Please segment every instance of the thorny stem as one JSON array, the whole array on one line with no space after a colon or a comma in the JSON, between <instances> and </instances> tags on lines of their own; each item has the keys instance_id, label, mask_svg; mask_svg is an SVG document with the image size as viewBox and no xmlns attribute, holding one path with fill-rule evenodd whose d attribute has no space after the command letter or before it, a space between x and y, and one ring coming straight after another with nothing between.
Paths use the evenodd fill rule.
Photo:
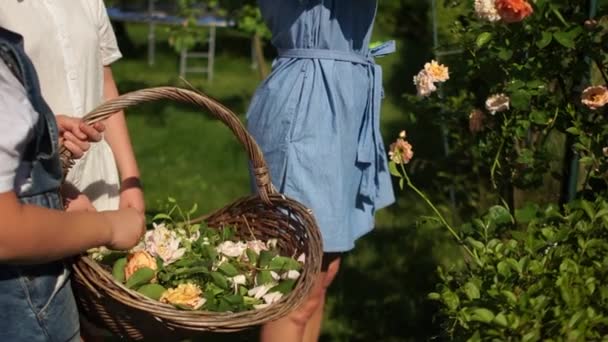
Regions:
<instances>
[{"instance_id":1,"label":"thorny stem","mask_svg":"<svg viewBox=\"0 0 608 342\"><path fill-rule=\"evenodd\" d=\"M499 165L500 164L499 159L503 149L506 141L506 137L503 137L493 162L492 165L490 173L491 177L491 181L494 188L494 189L498 189L495 178L496 169Z\"/></svg>"},{"instance_id":2,"label":"thorny stem","mask_svg":"<svg viewBox=\"0 0 608 342\"><path fill-rule=\"evenodd\" d=\"M432 209L439 219L441 223L445 226L458 243L461 244L468 254L476 261L478 265L481 265L479 258L466 246L462 240L458 235L455 230L447 221L441 213L424 193L415 186L411 181L407 172L406 171L403 163L400 163L402 174L409 188L410 188L425 201L428 206Z\"/></svg>"}]
</instances>

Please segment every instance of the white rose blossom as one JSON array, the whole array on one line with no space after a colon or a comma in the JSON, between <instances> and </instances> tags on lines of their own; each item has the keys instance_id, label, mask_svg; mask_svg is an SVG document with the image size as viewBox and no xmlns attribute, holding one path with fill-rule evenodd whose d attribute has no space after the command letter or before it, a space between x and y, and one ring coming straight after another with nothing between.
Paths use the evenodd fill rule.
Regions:
<instances>
[{"instance_id":1,"label":"white rose blossom","mask_svg":"<svg viewBox=\"0 0 608 342\"><path fill-rule=\"evenodd\" d=\"M237 242L228 241L224 241L216 248L217 252L226 256L231 257L240 257L244 253L247 248L247 244L241 241Z\"/></svg>"},{"instance_id":2,"label":"white rose blossom","mask_svg":"<svg viewBox=\"0 0 608 342\"><path fill-rule=\"evenodd\" d=\"M245 275L236 275L238 276L230 277L227 279L232 283L233 287L235 293L237 293L239 284L240 285L246 285L246 279Z\"/></svg>"},{"instance_id":3,"label":"white rose blossom","mask_svg":"<svg viewBox=\"0 0 608 342\"><path fill-rule=\"evenodd\" d=\"M282 274L281 278L284 279L290 279L294 280L299 278L300 274L301 273L295 270L291 270Z\"/></svg>"},{"instance_id":4,"label":"white rose blossom","mask_svg":"<svg viewBox=\"0 0 608 342\"><path fill-rule=\"evenodd\" d=\"M254 298L259 299L263 297L270 289L277 285L276 283L268 283L266 284L257 286L249 290L248 293L249 296L253 296Z\"/></svg>"},{"instance_id":5,"label":"white rose blossom","mask_svg":"<svg viewBox=\"0 0 608 342\"><path fill-rule=\"evenodd\" d=\"M182 257L185 252L185 248L179 248L181 240L174 231L167 229L164 224L158 224L153 223L154 229L146 232L144 240L145 250L151 255L160 257L166 265L170 264Z\"/></svg>"},{"instance_id":6,"label":"white rose blossom","mask_svg":"<svg viewBox=\"0 0 608 342\"><path fill-rule=\"evenodd\" d=\"M490 22L496 22L501 20L500 16L495 5L495 0L475 0L475 12L477 16L482 19L486 20Z\"/></svg>"},{"instance_id":7,"label":"white rose blossom","mask_svg":"<svg viewBox=\"0 0 608 342\"><path fill-rule=\"evenodd\" d=\"M265 303L256 305L254 305L255 310L256 309L262 309L267 307L274 303L278 302L282 297L284 295L280 292L274 292L266 294L262 297Z\"/></svg>"},{"instance_id":8,"label":"white rose blossom","mask_svg":"<svg viewBox=\"0 0 608 342\"><path fill-rule=\"evenodd\" d=\"M275 249L277 246L278 240L275 238L271 239L269 239L266 243L267 248L270 249Z\"/></svg>"}]
</instances>

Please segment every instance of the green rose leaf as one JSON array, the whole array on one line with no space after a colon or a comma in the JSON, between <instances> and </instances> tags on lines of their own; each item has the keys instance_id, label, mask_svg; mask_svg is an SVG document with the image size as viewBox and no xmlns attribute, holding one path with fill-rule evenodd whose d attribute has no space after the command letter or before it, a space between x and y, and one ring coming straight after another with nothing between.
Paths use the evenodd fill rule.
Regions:
<instances>
[{"instance_id":1,"label":"green rose leaf","mask_svg":"<svg viewBox=\"0 0 608 342\"><path fill-rule=\"evenodd\" d=\"M280 256L276 256L271 260L269 265L270 269L279 272L279 271L298 270L301 268L301 264L292 258Z\"/></svg>"},{"instance_id":2,"label":"green rose leaf","mask_svg":"<svg viewBox=\"0 0 608 342\"><path fill-rule=\"evenodd\" d=\"M457 309L460 304L460 301L458 295L451 291L447 289L445 289L441 294L441 296L442 300L447 307L451 310L453 310Z\"/></svg>"},{"instance_id":3,"label":"green rose leaf","mask_svg":"<svg viewBox=\"0 0 608 342\"><path fill-rule=\"evenodd\" d=\"M513 54L513 53L511 50L507 49L501 49L498 54L498 57L504 61L509 61L511 58Z\"/></svg>"},{"instance_id":4,"label":"green rose leaf","mask_svg":"<svg viewBox=\"0 0 608 342\"><path fill-rule=\"evenodd\" d=\"M527 223L531 221L537 217L539 210L538 205L532 203L528 203L523 207L515 210L515 218L518 223Z\"/></svg>"},{"instance_id":5,"label":"green rose leaf","mask_svg":"<svg viewBox=\"0 0 608 342\"><path fill-rule=\"evenodd\" d=\"M247 248L246 250L246 254L249 261L252 265L256 265L257 263L258 258L258 254L250 248Z\"/></svg>"},{"instance_id":6,"label":"green rose leaf","mask_svg":"<svg viewBox=\"0 0 608 342\"><path fill-rule=\"evenodd\" d=\"M485 308L476 308L472 310L471 320L485 323L489 323L493 321L495 316L492 311L489 310Z\"/></svg>"},{"instance_id":7,"label":"green rose leaf","mask_svg":"<svg viewBox=\"0 0 608 342\"><path fill-rule=\"evenodd\" d=\"M542 34L541 39L536 42L537 47L541 49L542 49L549 45L551 42L553 38L553 36L551 32L544 31Z\"/></svg>"},{"instance_id":8,"label":"green rose leaf","mask_svg":"<svg viewBox=\"0 0 608 342\"><path fill-rule=\"evenodd\" d=\"M492 33L488 32L483 32L477 36L476 40L476 44L477 48L480 48L487 44L492 38Z\"/></svg>"},{"instance_id":9,"label":"green rose leaf","mask_svg":"<svg viewBox=\"0 0 608 342\"><path fill-rule=\"evenodd\" d=\"M540 125L547 125L549 122L549 116L547 112L538 110L533 110L530 114L530 120L534 123Z\"/></svg>"},{"instance_id":10,"label":"green rose leaf","mask_svg":"<svg viewBox=\"0 0 608 342\"><path fill-rule=\"evenodd\" d=\"M570 49L574 49L575 47L574 37L573 37L569 34L567 32L559 31L561 32L557 32L553 33L553 38L560 44L565 47Z\"/></svg>"},{"instance_id":11,"label":"green rose leaf","mask_svg":"<svg viewBox=\"0 0 608 342\"><path fill-rule=\"evenodd\" d=\"M531 99L531 96L527 90L524 89L520 89L516 91L511 95L511 103L513 108L521 110L524 110L529 108Z\"/></svg>"},{"instance_id":12,"label":"green rose leaf","mask_svg":"<svg viewBox=\"0 0 608 342\"><path fill-rule=\"evenodd\" d=\"M262 285L270 283L272 283L274 280L271 274L271 271L267 270L263 270L263 271L258 272L256 276L256 280L258 285Z\"/></svg>"},{"instance_id":13,"label":"green rose leaf","mask_svg":"<svg viewBox=\"0 0 608 342\"><path fill-rule=\"evenodd\" d=\"M475 283L469 281L464 285L464 289L465 293L469 299L470 300L479 299L480 297L480 293L479 289Z\"/></svg>"},{"instance_id":14,"label":"green rose leaf","mask_svg":"<svg viewBox=\"0 0 608 342\"><path fill-rule=\"evenodd\" d=\"M505 328L508 327L508 322L506 317L504 313L501 312L494 317L493 322L494 323L500 326Z\"/></svg>"},{"instance_id":15,"label":"green rose leaf","mask_svg":"<svg viewBox=\"0 0 608 342\"><path fill-rule=\"evenodd\" d=\"M227 276L232 277L233 277L239 274L239 272L235 266L228 262L223 262L218 268L221 272Z\"/></svg>"},{"instance_id":16,"label":"green rose leaf","mask_svg":"<svg viewBox=\"0 0 608 342\"><path fill-rule=\"evenodd\" d=\"M172 220L171 216L168 215L163 213L158 213L160 214L156 214L152 219L152 221L163 220L167 220L171 221Z\"/></svg>"},{"instance_id":17,"label":"green rose leaf","mask_svg":"<svg viewBox=\"0 0 608 342\"><path fill-rule=\"evenodd\" d=\"M490 221L495 223L499 225L503 224L507 224L512 222L513 218L510 213L508 209L502 206L496 205L491 207L488 211L488 217Z\"/></svg>"},{"instance_id":18,"label":"green rose leaf","mask_svg":"<svg viewBox=\"0 0 608 342\"><path fill-rule=\"evenodd\" d=\"M430 292L427 296L428 299L431 300L437 301L441 299L441 295L439 293L433 292L431 294Z\"/></svg>"},{"instance_id":19,"label":"green rose leaf","mask_svg":"<svg viewBox=\"0 0 608 342\"><path fill-rule=\"evenodd\" d=\"M517 299L516 295L512 292L507 290L500 291L502 292L500 293L506 298L510 305L516 305L517 303Z\"/></svg>"},{"instance_id":20,"label":"green rose leaf","mask_svg":"<svg viewBox=\"0 0 608 342\"><path fill-rule=\"evenodd\" d=\"M269 293L275 292L279 292L284 294L288 294L293 288L295 286L296 280L292 279L288 279L282 281L276 286L270 289Z\"/></svg>"},{"instance_id":21,"label":"green rose leaf","mask_svg":"<svg viewBox=\"0 0 608 342\"><path fill-rule=\"evenodd\" d=\"M263 268L267 267L275 255L275 254L269 251L261 251L260 253L258 266L261 268Z\"/></svg>"},{"instance_id":22,"label":"green rose leaf","mask_svg":"<svg viewBox=\"0 0 608 342\"><path fill-rule=\"evenodd\" d=\"M229 289L229 283L226 277L219 272L211 272L210 275L212 278L214 284L223 289Z\"/></svg>"}]
</instances>

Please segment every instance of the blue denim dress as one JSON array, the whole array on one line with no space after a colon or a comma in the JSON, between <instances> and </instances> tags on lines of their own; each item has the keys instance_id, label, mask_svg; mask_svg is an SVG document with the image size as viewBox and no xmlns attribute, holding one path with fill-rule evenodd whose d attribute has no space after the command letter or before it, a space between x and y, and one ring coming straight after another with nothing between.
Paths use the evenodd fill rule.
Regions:
<instances>
[{"instance_id":1,"label":"blue denim dress","mask_svg":"<svg viewBox=\"0 0 608 342\"><path fill-rule=\"evenodd\" d=\"M0 342L80 341L77 306L70 285L68 268L62 260L46 264L21 266L0 264ZM34 68L24 52L21 36L0 28L0 56L22 83L34 108L39 114L35 136L28 144L24 158L31 163L31 187L18 195L21 202L53 209L62 210L62 205L58 190L62 179L62 175L57 146L58 134L55 117L41 96L37 77Z\"/></svg>"},{"instance_id":2,"label":"blue denim dress","mask_svg":"<svg viewBox=\"0 0 608 342\"><path fill-rule=\"evenodd\" d=\"M353 248L355 240L372 229L374 225L374 212L394 202L394 195L387 163L387 158L380 131L380 104L382 96L382 70L374 61L374 57L394 52L394 41L370 50L369 44L378 0L258 0L262 14L272 33L272 43L278 50L278 57L274 62L272 72L256 91L247 114L248 128L261 147L269 166L273 183L281 192L311 208L321 230L324 250L328 252L343 252Z\"/></svg>"}]
</instances>

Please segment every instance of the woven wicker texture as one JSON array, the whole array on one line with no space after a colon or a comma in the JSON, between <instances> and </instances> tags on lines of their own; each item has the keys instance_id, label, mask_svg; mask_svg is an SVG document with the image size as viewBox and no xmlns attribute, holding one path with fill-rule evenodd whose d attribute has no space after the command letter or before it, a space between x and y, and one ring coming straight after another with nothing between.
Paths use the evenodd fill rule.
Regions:
<instances>
[{"instance_id":1,"label":"woven wicker texture","mask_svg":"<svg viewBox=\"0 0 608 342\"><path fill-rule=\"evenodd\" d=\"M299 203L276 192L271 183L267 167L259 146L246 130L236 115L228 109L206 95L189 90L170 87L161 87L141 90L126 94L102 104L82 119L89 124L106 119L114 113L141 103L159 100L170 100L194 104L227 125L245 149L251 162L258 191L256 195L241 198L212 213L202 216L199 220L205 221L209 227L235 226L239 239L252 240L252 232L256 239L265 240L276 238L282 255L296 256L305 252L306 261L299 279L292 292L278 302L264 309L233 313L223 313L179 310L169 305L152 300L116 282L109 271L87 256L80 256L73 262L74 278L73 285L81 312L91 321L104 327L121 337L136 340L167 341L189 338L207 331L228 332L241 330L281 318L304 302L313 287L316 274L320 271L323 252L319 230L310 211ZM61 154L64 175L73 164L71 153L62 147Z\"/></svg>"}]
</instances>

